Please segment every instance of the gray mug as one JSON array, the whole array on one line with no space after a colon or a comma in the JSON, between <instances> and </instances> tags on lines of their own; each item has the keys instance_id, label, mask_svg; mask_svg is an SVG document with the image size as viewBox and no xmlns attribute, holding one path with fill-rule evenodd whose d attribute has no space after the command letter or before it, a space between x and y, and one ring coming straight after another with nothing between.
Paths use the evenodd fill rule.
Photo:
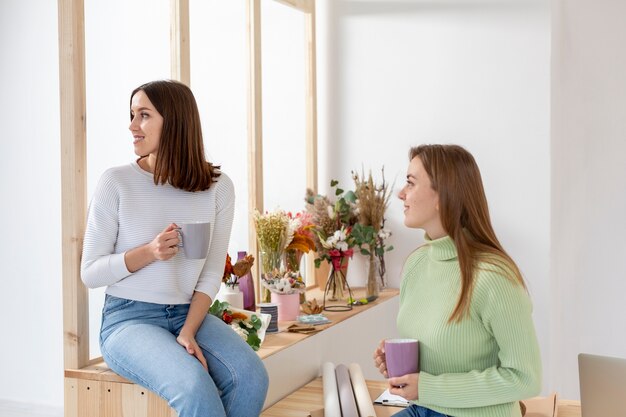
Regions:
<instances>
[{"instance_id":1,"label":"gray mug","mask_svg":"<svg viewBox=\"0 0 626 417\"><path fill-rule=\"evenodd\" d=\"M186 258L191 259L202 259L206 258L208 252L210 237L210 222L191 222L189 223L181 223L178 231L180 236L181 242L178 246L182 247Z\"/></svg>"}]
</instances>

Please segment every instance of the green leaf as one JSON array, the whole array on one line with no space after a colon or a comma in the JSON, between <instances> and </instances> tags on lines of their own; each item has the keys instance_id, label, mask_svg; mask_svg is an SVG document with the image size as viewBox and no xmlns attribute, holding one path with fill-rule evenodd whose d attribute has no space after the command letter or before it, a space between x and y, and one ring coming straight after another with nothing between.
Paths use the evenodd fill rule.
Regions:
<instances>
[{"instance_id":1,"label":"green leaf","mask_svg":"<svg viewBox=\"0 0 626 417\"><path fill-rule=\"evenodd\" d=\"M261 340L255 331L254 333L249 333L246 341L251 347L254 351L258 351L261 343Z\"/></svg>"},{"instance_id":2,"label":"green leaf","mask_svg":"<svg viewBox=\"0 0 626 417\"><path fill-rule=\"evenodd\" d=\"M371 253L367 250L363 248L361 248L360 252L362 253L360 254L367 255L369 256L370 254Z\"/></svg>"},{"instance_id":3,"label":"green leaf","mask_svg":"<svg viewBox=\"0 0 626 417\"><path fill-rule=\"evenodd\" d=\"M357 199L357 197L355 193L351 190L344 195L344 199L350 202L351 203L355 203Z\"/></svg>"},{"instance_id":4,"label":"green leaf","mask_svg":"<svg viewBox=\"0 0 626 417\"><path fill-rule=\"evenodd\" d=\"M341 195L344 191L343 189L337 188L335 192L335 194L336 196Z\"/></svg>"},{"instance_id":5,"label":"green leaf","mask_svg":"<svg viewBox=\"0 0 626 417\"><path fill-rule=\"evenodd\" d=\"M262 326L262 322L260 318L258 316L254 315L253 314L250 321L253 326L254 329L258 331L261 327Z\"/></svg>"},{"instance_id":6,"label":"green leaf","mask_svg":"<svg viewBox=\"0 0 626 417\"><path fill-rule=\"evenodd\" d=\"M231 305L227 302L222 302L218 300L215 300L209 310L209 313L221 319L223 312Z\"/></svg>"},{"instance_id":7,"label":"green leaf","mask_svg":"<svg viewBox=\"0 0 626 417\"><path fill-rule=\"evenodd\" d=\"M330 185L331 187L335 187L339 182L338 181L333 179L332 181L331 179Z\"/></svg>"},{"instance_id":8,"label":"green leaf","mask_svg":"<svg viewBox=\"0 0 626 417\"><path fill-rule=\"evenodd\" d=\"M314 260L315 266L317 268L319 268L321 264L322 260L321 258L318 258Z\"/></svg>"},{"instance_id":9,"label":"green leaf","mask_svg":"<svg viewBox=\"0 0 626 417\"><path fill-rule=\"evenodd\" d=\"M385 250L390 251L394 249L395 248L391 245Z\"/></svg>"}]
</instances>

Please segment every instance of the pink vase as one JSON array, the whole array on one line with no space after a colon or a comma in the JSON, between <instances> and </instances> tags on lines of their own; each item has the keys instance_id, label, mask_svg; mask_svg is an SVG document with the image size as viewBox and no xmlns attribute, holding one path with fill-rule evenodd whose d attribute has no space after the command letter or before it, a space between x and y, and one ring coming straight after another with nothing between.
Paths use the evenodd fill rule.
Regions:
<instances>
[{"instance_id":1,"label":"pink vase","mask_svg":"<svg viewBox=\"0 0 626 417\"><path fill-rule=\"evenodd\" d=\"M295 321L300 313L300 297L299 293L287 294L278 294L271 292L271 302L278 305L278 321Z\"/></svg>"}]
</instances>

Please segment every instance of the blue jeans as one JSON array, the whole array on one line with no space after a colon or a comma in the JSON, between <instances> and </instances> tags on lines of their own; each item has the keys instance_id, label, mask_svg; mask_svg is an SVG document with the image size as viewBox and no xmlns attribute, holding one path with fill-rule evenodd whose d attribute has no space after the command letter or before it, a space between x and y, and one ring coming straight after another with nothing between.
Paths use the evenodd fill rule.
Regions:
<instances>
[{"instance_id":1,"label":"blue jeans","mask_svg":"<svg viewBox=\"0 0 626 417\"><path fill-rule=\"evenodd\" d=\"M398 413L394 414L394 417L451 417L444 414L442 414L424 407L413 404Z\"/></svg>"},{"instance_id":2,"label":"blue jeans","mask_svg":"<svg viewBox=\"0 0 626 417\"><path fill-rule=\"evenodd\" d=\"M104 303L100 341L101 351L108 366L118 374L153 391L168 401L169 405L177 411L179 417L250 416L259 416L263 406L268 386L268 376L263 364L256 353L231 329L219 319L208 314L196 334L196 340L206 358L209 371L205 370L197 358L189 354L176 340L187 316L189 305L163 305L124 299L107 295Z\"/></svg>"}]
</instances>

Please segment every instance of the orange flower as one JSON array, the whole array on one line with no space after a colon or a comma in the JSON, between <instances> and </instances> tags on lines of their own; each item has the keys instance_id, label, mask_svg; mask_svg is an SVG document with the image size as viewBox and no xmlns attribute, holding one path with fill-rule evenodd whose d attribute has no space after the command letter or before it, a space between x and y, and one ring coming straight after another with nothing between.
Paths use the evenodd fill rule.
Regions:
<instances>
[{"instance_id":1,"label":"orange flower","mask_svg":"<svg viewBox=\"0 0 626 417\"><path fill-rule=\"evenodd\" d=\"M232 315L232 319L235 320L237 319L246 320L248 319L248 316L246 314L239 312L233 312Z\"/></svg>"},{"instance_id":2,"label":"orange flower","mask_svg":"<svg viewBox=\"0 0 626 417\"><path fill-rule=\"evenodd\" d=\"M247 255L242 259L237 261L232 267L233 272L236 276L241 277L247 274L251 269L253 265L255 260L253 255Z\"/></svg>"},{"instance_id":3,"label":"orange flower","mask_svg":"<svg viewBox=\"0 0 626 417\"><path fill-rule=\"evenodd\" d=\"M296 232L290 244L286 248L286 250L298 250L304 253L308 253L311 250L315 250L315 244L312 238L304 234L299 234L301 233Z\"/></svg>"},{"instance_id":4,"label":"orange flower","mask_svg":"<svg viewBox=\"0 0 626 417\"><path fill-rule=\"evenodd\" d=\"M233 273L233 268L230 257L227 252L226 257L226 259L223 277L222 280L223 282L227 282Z\"/></svg>"}]
</instances>

